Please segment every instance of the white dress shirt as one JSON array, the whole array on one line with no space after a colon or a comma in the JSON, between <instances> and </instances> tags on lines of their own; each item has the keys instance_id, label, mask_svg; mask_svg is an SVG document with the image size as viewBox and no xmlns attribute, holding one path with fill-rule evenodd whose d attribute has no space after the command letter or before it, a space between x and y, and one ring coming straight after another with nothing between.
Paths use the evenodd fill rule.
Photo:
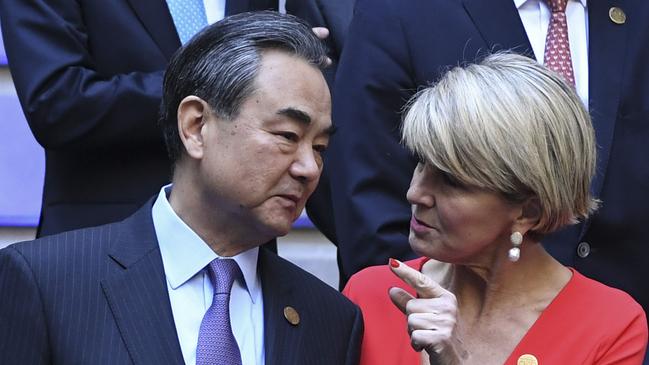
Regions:
<instances>
[{"instance_id":1,"label":"white dress shirt","mask_svg":"<svg viewBox=\"0 0 649 365\"><path fill-rule=\"evenodd\" d=\"M588 17L587 0L568 0L566 11L571 56L577 93L586 107L589 108L588 101ZM513 0L516 6L538 63L544 63L545 43L551 15L551 11L544 0Z\"/></svg>"},{"instance_id":2,"label":"white dress shirt","mask_svg":"<svg viewBox=\"0 0 649 365\"><path fill-rule=\"evenodd\" d=\"M167 193L171 191L171 184L162 188L152 208L152 217L161 253L174 321L183 357L186 364L195 364L198 338L201 322L213 299L213 289L205 266L218 257L207 244L179 218L168 202ZM232 257L238 264L242 272L244 280L238 279L233 284L229 306L232 330L242 356L242 364L265 364L264 342L263 299L260 280L257 270L258 247Z\"/></svg>"},{"instance_id":3,"label":"white dress shirt","mask_svg":"<svg viewBox=\"0 0 649 365\"><path fill-rule=\"evenodd\" d=\"M224 18L225 14L226 0L203 0L204 7L208 24L212 24Z\"/></svg>"}]
</instances>

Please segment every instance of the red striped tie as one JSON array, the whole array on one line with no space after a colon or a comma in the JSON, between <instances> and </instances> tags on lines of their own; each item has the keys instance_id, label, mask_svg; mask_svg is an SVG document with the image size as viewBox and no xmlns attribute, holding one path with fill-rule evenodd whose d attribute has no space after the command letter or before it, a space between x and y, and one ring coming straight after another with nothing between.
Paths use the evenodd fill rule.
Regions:
<instances>
[{"instance_id":1,"label":"red striped tie","mask_svg":"<svg viewBox=\"0 0 649 365\"><path fill-rule=\"evenodd\" d=\"M545 0L551 9L551 17L546 40L545 47L544 64L550 69L562 75L567 82L575 87L575 81L570 51L568 29L567 18L565 12L568 0Z\"/></svg>"}]
</instances>

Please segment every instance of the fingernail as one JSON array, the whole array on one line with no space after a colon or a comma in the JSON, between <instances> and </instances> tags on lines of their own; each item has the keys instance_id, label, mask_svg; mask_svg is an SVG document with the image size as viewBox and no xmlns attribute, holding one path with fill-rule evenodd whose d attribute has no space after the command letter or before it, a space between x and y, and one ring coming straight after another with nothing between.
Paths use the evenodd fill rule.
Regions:
<instances>
[{"instance_id":1,"label":"fingernail","mask_svg":"<svg viewBox=\"0 0 649 365\"><path fill-rule=\"evenodd\" d=\"M400 265L399 261L392 258L390 258L389 261L389 265L394 268L400 267L398 266Z\"/></svg>"}]
</instances>

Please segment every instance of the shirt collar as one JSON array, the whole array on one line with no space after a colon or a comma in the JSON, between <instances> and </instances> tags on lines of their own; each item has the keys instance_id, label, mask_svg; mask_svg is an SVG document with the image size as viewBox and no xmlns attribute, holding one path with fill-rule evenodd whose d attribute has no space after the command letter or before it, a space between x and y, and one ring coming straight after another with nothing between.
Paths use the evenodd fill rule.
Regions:
<instances>
[{"instance_id":1,"label":"shirt collar","mask_svg":"<svg viewBox=\"0 0 649 365\"><path fill-rule=\"evenodd\" d=\"M514 0L514 3L517 9L521 8L525 3L534 1L535 2L537 3L544 0ZM587 0L576 0L579 1L585 9L587 6Z\"/></svg>"},{"instance_id":2,"label":"shirt collar","mask_svg":"<svg viewBox=\"0 0 649 365\"><path fill-rule=\"evenodd\" d=\"M173 210L166 196L171 192L172 184L162 188L152 208L152 216L155 230L159 244L165 273L170 286L175 290L204 269L210 262L219 257ZM243 286L246 287L253 304L259 296L261 287L257 269L259 247L255 247L232 257L240 267L244 280Z\"/></svg>"}]
</instances>

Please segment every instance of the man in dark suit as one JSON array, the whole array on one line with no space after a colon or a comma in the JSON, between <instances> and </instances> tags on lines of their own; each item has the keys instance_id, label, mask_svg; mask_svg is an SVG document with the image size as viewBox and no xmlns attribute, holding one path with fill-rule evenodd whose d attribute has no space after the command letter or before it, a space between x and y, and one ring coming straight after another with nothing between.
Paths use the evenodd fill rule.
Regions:
<instances>
[{"instance_id":1,"label":"man in dark suit","mask_svg":"<svg viewBox=\"0 0 649 365\"><path fill-rule=\"evenodd\" d=\"M324 70L324 74L330 89L333 89L334 81L339 60L343 47L345 38L353 13L354 0L286 0L286 11L305 20L313 27L323 27L328 29L328 35L325 39L329 57L332 61L331 65ZM336 172L330 173L325 163L325 168L321 177L320 183L317 189L309 200L306 207L309 217L323 234L336 245L334 213L331 201L331 196L329 179L332 174L336 178Z\"/></svg>"},{"instance_id":2,"label":"man in dark suit","mask_svg":"<svg viewBox=\"0 0 649 365\"><path fill-rule=\"evenodd\" d=\"M71 1L22 1L0 0L0 15L4 39L13 79L26 118L37 141L44 147L46 156L45 179L38 236L121 220L132 213L171 178L170 164L157 123L163 72L172 55L181 44L176 23L165 0ZM221 12L226 15L253 10L277 9L277 0L227 0ZM205 23L211 16L211 9L207 9Z\"/></svg>"},{"instance_id":3,"label":"man in dark suit","mask_svg":"<svg viewBox=\"0 0 649 365\"><path fill-rule=\"evenodd\" d=\"M313 27L323 27L328 29L329 35L325 39L329 52L329 56L333 64L324 71L328 83L332 88L338 63L343 48L344 42L353 14L354 0L286 0L286 11L291 14L299 17L303 19Z\"/></svg>"},{"instance_id":4,"label":"man in dark suit","mask_svg":"<svg viewBox=\"0 0 649 365\"><path fill-rule=\"evenodd\" d=\"M327 63L324 46L304 23L293 17L272 12L237 14L208 27L189 42L172 59L165 76L161 114L166 143L174 164L173 184L163 187L158 196L122 222L49 236L34 241L16 244L0 251L0 311L0 363L121 363L154 364L180 363L259 364L355 364L358 360L363 325L360 310L335 290L259 245L287 233L319 181L323 153L331 132L330 95L320 69Z\"/></svg>"},{"instance_id":5,"label":"man in dark suit","mask_svg":"<svg viewBox=\"0 0 649 365\"><path fill-rule=\"evenodd\" d=\"M337 172L337 178L331 180L338 242L342 257L343 280L363 267L387 262L389 257L404 259L413 257L407 238L411 213L405 195L416 161L400 144L400 114L405 103L419 88L437 80L445 70L462 62L469 62L492 50L510 49L541 59L543 55L534 52L520 14L521 6L544 7L543 1L419 0L405 2L396 0L358 0L338 71L334 97L333 117L339 130L330 148L328 168ZM543 241L548 250L562 262L599 281L626 291L649 311L649 287L645 278L649 277L649 166L644 162L649 153L649 51L649 5L646 1L571 1L567 7L581 6L583 30L588 43L580 57L586 69L577 83L577 91L587 90L586 100L596 129L599 150L597 175L593 185L594 194L603 202L601 209L591 219ZM570 44L580 45L580 40L571 36Z\"/></svg>"}]
</instances>

